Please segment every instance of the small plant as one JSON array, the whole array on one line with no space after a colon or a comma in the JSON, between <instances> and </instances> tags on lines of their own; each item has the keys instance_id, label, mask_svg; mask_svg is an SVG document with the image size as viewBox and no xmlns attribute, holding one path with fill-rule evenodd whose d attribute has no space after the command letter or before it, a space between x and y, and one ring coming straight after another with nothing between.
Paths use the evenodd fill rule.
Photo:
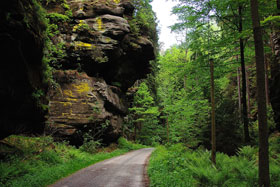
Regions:
<instances>
[{"instance_id":1,"label":"small plant","mask_svg":"<svg viewBox=\"0 0 280 187\"><path fill-rule=\"evenodd\" d=\"M100 56L101 57L96 57L95 60L99 63L104 63L109 61L107 60L109 60L107 56L102 57Z\"/></svg>"},{"instance_id":2,"label":"small plant","mask_svg":"<svg viewBox=\"0 0 280 187\"><path fill-rule=\"evenodd\" d=\"M66 15L58 13L49 13L48 12L47 17L50 21L51 22L53 23L66 22L70 20L70 18Z\"/></svg>"},{"instance_id":3,"label":"small plant","mask_svg":"<svg viewBox=\"0 0 280 187\"><path fill-rule=\"evenodd\" d=\"M93 154L94 153L96 153L98 149L101 145L100 140L94 140L92 136L91 137L90 133L85 133L83 137L84 141L83 140L83 145L79 147L81 148L78 148L82 151ZM91 132L91 131L92 130L88 131Z\"/></svg>"},{"instance_id":4,"label":"small plant","mask_svg":"<svg viewBox=\"0 0 280 187\"><path fill-rule=\"evenodd\" d=\"M43 91L44 90L38 89L36 90L32 93L32 97L36 99L37 100L38 100L45 95Z\"/></svg>"}]
</instances>

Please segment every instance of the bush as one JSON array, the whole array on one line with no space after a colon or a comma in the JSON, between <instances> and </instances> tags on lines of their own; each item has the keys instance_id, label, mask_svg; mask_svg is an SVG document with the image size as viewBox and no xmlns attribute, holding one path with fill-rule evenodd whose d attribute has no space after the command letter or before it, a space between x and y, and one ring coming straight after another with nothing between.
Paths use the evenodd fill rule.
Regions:
<instances>
[{"instance_id":1,"label":"bush","mask_svg":"<svg viewBox=\"0 0 280 187\"><path fill-rule=\"evenodd\" d=\"M99 147L101 146L101 145L100 141L89 140L89 141L84 142L82 146L81 145L79 149L82 151L87 152L92 154L97 152Z\"/></svg>"},{"instance_id":2,"label":"bush","mask_svg":"<svg viewBox=\"0 0 280 187\"><path fill-rule=\"evenodd\" d=\"M90 129L89 132L84 133L83 136L83 145L79 148L80 150L85 152L90 153L92 154L97 152L99 147L101 146L101 144L100 140L94 140L94 137Z\"/></svg>"}]
</instances>

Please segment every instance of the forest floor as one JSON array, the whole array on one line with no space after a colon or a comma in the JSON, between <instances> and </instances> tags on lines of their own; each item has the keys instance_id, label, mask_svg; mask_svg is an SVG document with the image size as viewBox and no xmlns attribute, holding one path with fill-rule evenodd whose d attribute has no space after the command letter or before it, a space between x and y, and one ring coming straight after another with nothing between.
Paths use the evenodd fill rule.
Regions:
<instances>
[{"instance_id":1,"label":"forest floor","mask_svg":"<svg viewBox=\"0 0 280 187\"><path fill-rule=\"evenodd\" d=\"M81 186L88 187L86 186L105 187L119 186L124 187L144 187L148 186L144 176L146 172L145 167L146 160L147 160L154 149L152 148L146 148L130 152L124 155L112 158L96 164L86 168L70 176L59 181L50 187L56 187L65 186L70 187Z\"/></svg>"}]
</instances>

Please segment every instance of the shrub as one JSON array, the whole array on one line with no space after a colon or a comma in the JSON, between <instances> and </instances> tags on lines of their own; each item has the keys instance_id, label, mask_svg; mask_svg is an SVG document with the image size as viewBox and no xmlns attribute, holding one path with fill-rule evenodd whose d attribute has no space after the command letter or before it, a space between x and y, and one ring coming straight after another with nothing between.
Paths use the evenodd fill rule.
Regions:
<instances>
[{"instance_id":1,"label":"shrub","mask_svg":"<svg viewBox=\"0 0 280 187\"><path fill-rule=\"evenodd\" d=\"M82 151L93 154L94 152L95 154L98 150L98 149L101 145L100 141L89 140L89 141L84 142L82 146L81 145L79 149Z\"/></svg>"},{"instance_id":2,"label":"shrub","mask_svg":"<svg viewBox=\"0 0 280 187\"><path fill-rule=\"evenodd\" d=\"M98 149L101 145L101 144L100 140L94 140L94 136L92 134L90 129L88 133L84 133L83 136L83 145L78 148L82 151L93 154L94 153L96 153Z\"/></svg>"}]
</instances>

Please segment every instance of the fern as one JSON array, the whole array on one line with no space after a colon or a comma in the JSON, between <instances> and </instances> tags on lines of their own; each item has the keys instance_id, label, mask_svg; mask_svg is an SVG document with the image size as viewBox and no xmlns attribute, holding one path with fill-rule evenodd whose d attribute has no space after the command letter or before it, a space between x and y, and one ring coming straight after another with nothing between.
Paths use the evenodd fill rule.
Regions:
<instances>
[{"instance_id":1,"label":"fern","mask_svg":"<svg viewBox=\"0 0 280 187\"><path fill-rule=\"evenodd\" d=\"M271 24L274 24L279 25L280 17L280 16L268 16L267 18L262 21L261 22L262 27L263 26L267 26Z\"/></svg>"},{"instance_id":2,"label":"fern","mask_svg":"<svg viewBox=\"0 0 280 187\"><path fill-rule=\"evenodd\" d=\"M253 147L249 146L245 146L241 148L240 148L238 152L238 154L239 156L247 158L249 160L256 160L257 154L257 149Z\"/></svg>"}]
</instances>

